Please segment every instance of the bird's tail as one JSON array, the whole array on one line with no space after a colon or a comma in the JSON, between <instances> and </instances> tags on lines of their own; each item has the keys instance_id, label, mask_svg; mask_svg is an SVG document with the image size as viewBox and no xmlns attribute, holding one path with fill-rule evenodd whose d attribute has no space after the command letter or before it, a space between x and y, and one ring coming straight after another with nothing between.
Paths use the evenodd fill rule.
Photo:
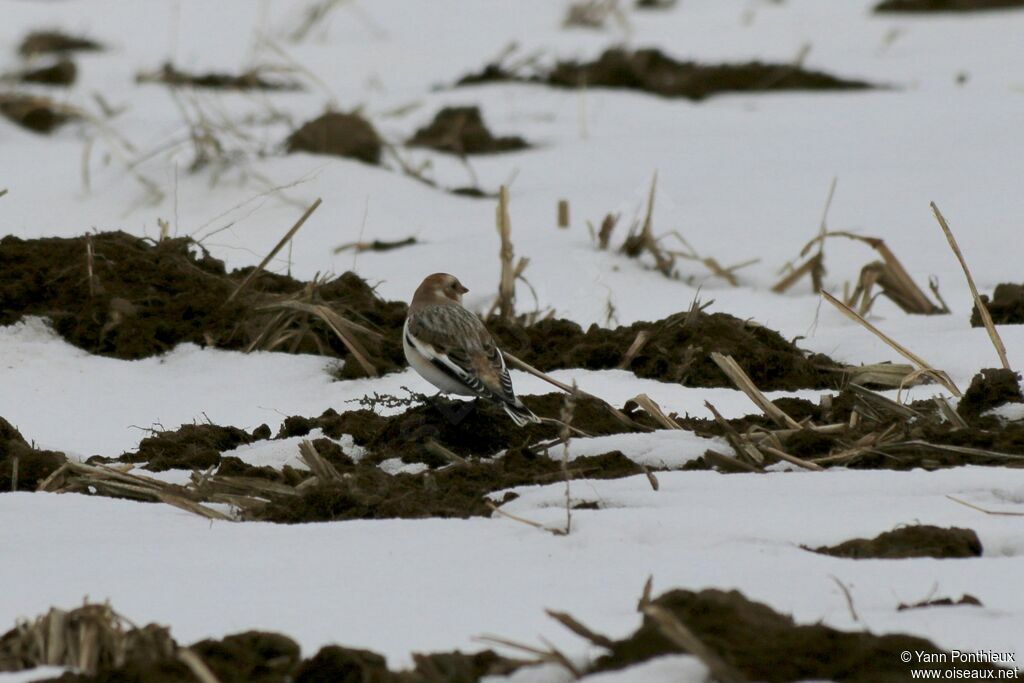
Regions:
<instances>
[{"instance_id":1,"label":"bird's tail","mask_svg":"<svg viewBox=\"0 0 1024 683\"><path fill-rule=\"evenodd\" d=\"M540 423L541 419L536 415L520 401L517 400L516 403L504 403L502 404L505 411L518 427L522 427L530 423Z\"/></svg>"}]
</instances>

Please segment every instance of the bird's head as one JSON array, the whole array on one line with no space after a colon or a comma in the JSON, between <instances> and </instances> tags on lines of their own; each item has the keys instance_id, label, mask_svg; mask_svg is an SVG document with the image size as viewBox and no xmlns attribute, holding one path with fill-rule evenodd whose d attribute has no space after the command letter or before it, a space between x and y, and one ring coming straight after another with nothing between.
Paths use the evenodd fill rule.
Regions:
<instances>
[{"instance_id":1,"label":"bird's head","mask_svg":"<svg viewBox=\"0 0 1024 683\"><path fill-rule=\"evenodd\" d=\"M425 278L414 295L414 301L441 303L449 301L461 304L463 294L469 291L455 276L445 273L435 273Z\"/></svg>"}]
</instances>

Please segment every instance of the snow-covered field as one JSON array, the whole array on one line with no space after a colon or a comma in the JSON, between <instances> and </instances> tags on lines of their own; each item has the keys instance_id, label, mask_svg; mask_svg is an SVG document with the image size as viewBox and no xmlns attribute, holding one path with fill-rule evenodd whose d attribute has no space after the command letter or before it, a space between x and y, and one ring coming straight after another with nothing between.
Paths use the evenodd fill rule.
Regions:
<instances>
[{"instance_id":1,"label":"snow-covered field","mask_svg":"<svg viewBox=\"0 0 1024 683\"><path fill-rule=\"evenodd\" d=\"M461 162L435 152L399 149L443 186L509 184L515 253L530 259L517 298L521 309L547 309L583 324L628 324L686 310L695 297L846 363L902 362L896 353L813 294L806 279L783 296L770 291L781 270L817 232L830 182L839 179L827 225L884 239L919 284L935 276L952 315L912 317L880 297L871 321L966 388L976 371L999 364L985 330L969 326L972 296L928 205L934 200L949 220L982 292L1022 279L1019 235L1024 234L1024 11L934 16L870 15L870 2L684 0L665 12L625 10L628 22L597 30L561 27L567 3L544 0L343 2L299 44L285 39L306 4L271 0L60 1L0 0L0 73L17 69L16 45L29 29L58 28L105 42L109 51L78 55L79 80L71 89L47 91L66 104L97 111L96 92L121 113L107 124L142 154L185 135L180 109L163 85L135 83L136 73L172 61L182 69L237 72L259 64L301 64L306 91L262 94L199 92L202 106L237 121L283 111L297 125L334 106L361 109L387 139L399 144L445 105L478 105L493 132L524 136L535 148ZM568 611L594 629L618 638L637 628L636 600L648 575L656 589L734 588L804 623L920 635L947 649L1009 651L1024 663L1024 520L983 514L948 500L948 495L1002 511L1024 513L1024 472L1018 469L967 467L933 472L852 471L751 473L664 472L656 492L645 478L573 482L572 496L602 508L576 511L570 536L555 536L505 518L357 521L296 525L212 522L168 506L67 494L0 494L0 633L22 617L102 599L137 623L166 623L181 643L252 629L280 631L297 640L307 656L330 642L376 650L401 667L413 652L484 647L473 638L488 633L531 644L546 638L575 658L594 653L544 613L545 607ZM90 124L71 124L44 138L0 121L0 235L72 237L96 229L156 236L162 218L178 236L192 235L232 268L256 264L315 197L325 202L269 268L305 279L354 269L385 298L407 300L425 274L452 271L470 288L466 306L483 313L496 298L499 263L494 201L448 195L391 170L324 156L283 153L287 122L241 124L266 154L245 158L214 182L210 169L192 175L188 145L156 153L129 172L123 145ZM199 422L276 430L286 415L314 416L368 394L428 388L411 370L372 380L333 381L333 359L264 352L249 354L183 345L163 356L132 362L89 355L32 318L0 330L0 414L41 447L84 457L133 451L147 429ZM523 55L543 49L543 58L592 58L612 44L659 48L681 60L790 62L807 45L806 67L889 86L875 91L722 95L700 102L594 88L581 91L522 84L444 88L492 59L514 41ZM681 261L683 279L667 279L643 261L597 249L586 228L609 212L640 215L656 171L655 233L679 230L700 254L730 264L756 258L733 288L695 262ZM829 545L915 523L973 528L984 544L984 557L967 560L847 560L808 553L799 546ZM730 419L756 410L742 393L728 389L697 389L636 378L629 372L560 370L551 374L617 404L645 392L667 411L706 417L706 399ZM620 450L644 465L678 467L709 447L692 433L666 431L574 441L574 456ZM505 511L554 526L564 517L564 484L521 488ZM838 239L826 246L827 287L837 292L877 255L862 244ZM601 680L702 680L707 670L690 657L673 656ZM412 237L418 244L386 253L333 251L347 242ZM898 603L974 594L983 604L896 612ZM1012 367L1024 361L1024 327L1001 326ZM251 455L258 464L295 465L281 443ZM548 384L518 371L512 375L520 394L547 393ZM566 674L549 667L516 673L515 680L561 680ZM571 228L556 228L556 204L570 202ZM915 399L946 393L932 384L911 390ZM163 189L153 202L135 172ZM837 582L849 588L857 620ZM817 400L818 390L789 394Z\"/></svg>"}]
</instances>

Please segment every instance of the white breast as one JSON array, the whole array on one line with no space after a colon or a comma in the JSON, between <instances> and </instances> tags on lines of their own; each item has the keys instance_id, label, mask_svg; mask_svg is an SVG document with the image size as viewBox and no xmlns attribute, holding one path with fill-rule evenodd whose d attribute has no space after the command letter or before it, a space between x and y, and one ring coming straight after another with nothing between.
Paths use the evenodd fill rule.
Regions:
<instances>
[{"instance_id":1,"label":"white breast","mask_svg":"<svg viewBox=\"0 0 1024 683\"><path fill-rule=\"evenodd\" d=\"M444 393L469 396L476 395L463 384L455 380L433 365L427 357L415 346L410 344L408 340L407 323L403 330L403 347L405 356L410 366L425 379Z\"/></svg>"}]
</instances>

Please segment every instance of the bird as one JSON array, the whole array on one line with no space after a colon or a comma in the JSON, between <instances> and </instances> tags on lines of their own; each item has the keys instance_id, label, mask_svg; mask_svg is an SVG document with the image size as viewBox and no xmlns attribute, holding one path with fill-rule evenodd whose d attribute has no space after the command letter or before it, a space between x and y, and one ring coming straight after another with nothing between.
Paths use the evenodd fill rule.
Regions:
<instances>
[{"instance_id":1,"label":"bird","mask_svg":"<svg viewBox=\"0 0 1024 683\"><path fill-rule=\"evenodd\" d=\"M542 422L515 394L502 352L497 347L491 335L478 317L462 306L462 295L469 291L455 276L447 273L435 273L425 278L414 293L403 328L403 349L409 365L422 377L444 393L479 397L501 407L518 426Z\"/></svg>"}]
</instances>

